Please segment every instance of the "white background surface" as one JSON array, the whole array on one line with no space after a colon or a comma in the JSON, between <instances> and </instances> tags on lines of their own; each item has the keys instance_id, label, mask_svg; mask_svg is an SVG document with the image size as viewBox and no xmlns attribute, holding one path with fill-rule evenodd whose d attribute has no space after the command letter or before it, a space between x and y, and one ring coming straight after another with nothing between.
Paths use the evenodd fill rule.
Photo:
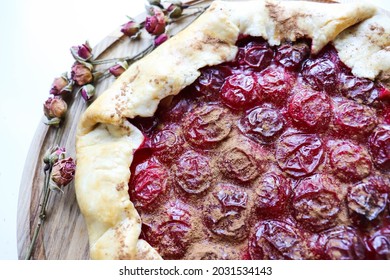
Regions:
<instances>
[{"instance_id":1,"label":"white background surface","mask_svg":"<svg viewBox=\"0 0 390 280\"><path fill-rule=\"evenodd\" d=\"M134 16L143 11L143 0L113 0L109 1L87 0L37 0L33 1L23 0L1 0L0 5L0 177L0 259L7 260L17 259L16 232L16 220L18 193L23 169L26 161L35 160L26 158L29 147L37 126L42 116L42 105L49 95L50 86L54 78L64 72L69 70L74 60L69 51L70 46L82 44L88 39L93 46L119 26L127 21L126 15ZM390 2L383 0L369 1L378 4L390 11Z\"/></svg>"}]
</instances>

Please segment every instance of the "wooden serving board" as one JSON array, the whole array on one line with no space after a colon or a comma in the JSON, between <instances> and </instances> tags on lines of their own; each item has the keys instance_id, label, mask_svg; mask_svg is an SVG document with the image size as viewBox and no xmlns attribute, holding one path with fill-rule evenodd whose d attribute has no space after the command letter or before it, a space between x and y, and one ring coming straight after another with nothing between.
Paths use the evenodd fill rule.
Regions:
<instances>
[{"instance_id":1,"label":"wooden serving board","mask_svg":"<svg viewBox=\"0 0 390 280\"><path fill-rule=\"evenodd\" d=\"M77 203L73 183L64 188L64 193L52 193L48 203L47 218L39 234L32 259L50 259L54 260L79 259L89 259L88 233ZM46 119L44 116L38 126L30 148L22 177L19 196L17 223L17 245L19 259L25 258L35 228L39 219L39 205L42 195L44 176L43 167L44 169L43 157L45 153L53 144L56 129L50 128L43 123ZM113 32L93 48L94 59L118 58L137 54L151 44L151 36L143 32L138 40L131 40L120 32L120 26ZM78 121L88 105L80 96L75 96L68 102L69 110L63 124L60 146L66 147L67 155L75 158L75 135ZM115 79L114 76L99 81L96 85L96 96L100 95ZM193 18L189 17L176 24L174 28L169 33L173 35L190 23ZM112 65L105 65L94 68L98 71L102 71ZM146 15L140 15L135 19L140 22L144 19ZM315 2L336 2L331 0L323 0ZM341 2L354 2L346 0ZM193 0L188 2L197 2Z\"/></svg>"}]
</instances>

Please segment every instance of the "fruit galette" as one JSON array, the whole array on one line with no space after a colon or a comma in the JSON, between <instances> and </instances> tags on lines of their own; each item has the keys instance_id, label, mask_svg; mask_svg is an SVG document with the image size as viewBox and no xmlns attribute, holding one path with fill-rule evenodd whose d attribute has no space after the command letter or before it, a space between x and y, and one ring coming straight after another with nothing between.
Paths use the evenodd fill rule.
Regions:
<instances>
[{"instance_id":1,"label":"fruit galette","mask_svg":"<svg viewBox=\"0 0 390 280\"><path fill-rule=\"evenodd\" d=\"M76 177L77 199L88 227L92 259L390 259L390 21L369 4L325 4L306 2L279 2L258 0L247 2L214 2L208 10L189 27L159 47L151 54L133 65L101 96L86 111L78 128L77 149L78 167Z\"/></svg>"}]
</instances>

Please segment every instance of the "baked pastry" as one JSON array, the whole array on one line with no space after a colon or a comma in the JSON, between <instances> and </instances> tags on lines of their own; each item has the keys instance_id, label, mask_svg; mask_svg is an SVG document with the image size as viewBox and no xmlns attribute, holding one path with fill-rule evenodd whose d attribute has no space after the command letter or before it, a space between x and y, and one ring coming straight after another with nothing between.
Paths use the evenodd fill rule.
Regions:
<instances>
[{"instance_id":1,"label":"baked pastry","mask_svg":"<svg viewBox=\"0 0 390 280\"><path fill-rule=\"evenodd\" d=\"M390 258L390 228L389 199L390 139L389 83L390 63L390 22L371 5L362 3L346 4L325 4L309 2L283 2L258 0L245 2L214 2L208 10L186 29L131 66L114 84L87 109L80 122L77 133L77 151L76 196L88 227L91 259L343 259Z\"/></svg>"}]
</instances>

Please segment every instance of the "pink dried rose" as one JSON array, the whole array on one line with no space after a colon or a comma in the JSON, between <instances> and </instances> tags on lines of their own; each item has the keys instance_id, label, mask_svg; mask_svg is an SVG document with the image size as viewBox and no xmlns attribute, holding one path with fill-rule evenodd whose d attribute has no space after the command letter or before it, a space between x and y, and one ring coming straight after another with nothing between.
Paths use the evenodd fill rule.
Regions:
<instances>
[{"instance_id":1,"label":"pink dried rose","mask_svg":"<svg viewBox=\"0 0 390 280\"><path fill-rule=\"evenodd\" d=\"M154 45L157 46L161 45L163 43L167 40L168 40L169 37L170 36L165 33L162 34L158 36L154 39Z\"/></svg>"},{"instance_id":2,"label":"pink dried rose","mask_svg":"<svg viewBox=\"0 0 390 280\"><path fill-rule=\"evenodd\" d=\"M77 62L72 66L71 71L71 77L74 82L79 86L83 86L84 85L92 82L93 80L92 69L92 65L88 63L83 63Z\"/></svg>"},{"instance_id":3,"label":"pink dried rose","mask_svg":"<svg viewBox=\"0 0 390 280\"><path fill-rule=\"evenodd\" d=\"M127 23L122 26L121 31L124 34L130 37L136 36L139 33L140 29L140 24L131 19L131 20L127 22Z\"/></svg>"},{"instance_id":4,"label":"pink dried rose","mask_svg":"<svg viewBox=\"0 0 390 280\"><path fill-rule=\"evenodd\" d=\"M66 151L64 147L54 146L56 147L51 147L51 148L47 150L44 156L43 161L48 165L52 165L56 163L56 162L65 158Z\"/></svg>"},{"instance_id":5,"label":"pink dried rose","mask_svg":"<svg viewBox=\"0 0 390 280\"><path fill-rule=\"evenodd\" d=\"M49 97L44 104L43 109L44 107L44 113L47 118L50 119L56 118L61 119L66 114L67 110L67 105L65 101L61 98L56 96L57 97Z\"/></svg>"},{"instance_id":6,"label":"pink dried rose","mask_svg":"<svg viewBox=\"0 0 390 280\"><path fill-rule=\"evenodd\" d=\"M67 73L63 73L60 77L56 77L51 85L50 94L57 96L61 95L65 95L71 92L73 87L73 85L71 81L70 82L67 76Z\"/></svg>"},{"instance_id":7,"label":"pink dried rose","mask_svg":"<svg viewBox=\"0 0 390 280\"><path fill-rule=\"evenodd\" d=\"M94 97L95 93L95 87L91 84L87 84L83 86L79 90L82 97L85 101L89 101L90 100Z\"/></svg>"},{"instance_id":8,"label":"pink dried rose","mask_svg":"<svg viewBox=\"0 0 390 280\"><path fill-rule=\"evenodd\" d=\"M109 68L109 72L114 76L117 77L121 75L128 67L128 63L125 61L121 61L119 62L118 62L113 66Z\"/></svg>"},{"instance_id":9,"label":"pink dried rose","mask_svg":"<svg viewBox=\"0 0 390 280\"><path fill-rule=\"evenodd\" d=\"M165 16L163 12L159 9L154 7L153 12L154 14L150 16L147 16L145 20L145 28L147 32L153 35L159 35L165 32L166 22Z\"/></svg>"},{"instance_id":10,"label":"pink dried rose","mask_svg":"<svg viewBox=\"0 0 390 280\"><path fill-rule=\"evenodd\" d=\"M85 44L80 45L71 47L71 52L73 56L77 61L82 60L80 61L85 61L89 60L92 56L92 49L87 41Z\"/></svg>"},{"instance_id":11,"label":"pink dried rose","mask_svg":"<svg viewBox=\"0 0 390 280\"><path fill-rule=\"evenodd\" d=\"M74 161L71 157L69 157L58 161L53 165L51 177L51 183L50 185L51 189L57 189L57 190L67 185L73 180L75 173L76 165Z\"/></svg>"}]
</instances>

